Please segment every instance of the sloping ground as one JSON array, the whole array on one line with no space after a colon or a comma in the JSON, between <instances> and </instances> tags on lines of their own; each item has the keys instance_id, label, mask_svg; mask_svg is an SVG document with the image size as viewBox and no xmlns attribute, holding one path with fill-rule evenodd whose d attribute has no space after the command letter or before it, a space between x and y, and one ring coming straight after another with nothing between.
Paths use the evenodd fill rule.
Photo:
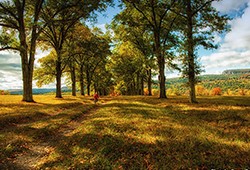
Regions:
<instances>
[{"instance_id":1,"label":"sloping ground","mask_svg":"<svg viewBox=\"0 0 250 170\"><path fill-rule=\"evenodd\" d=\"M250 97L221 97L199 98L200 104L192 105L184 98L158 99L154 97L126 97L102 98L99 104L95 106L89 98L78 98L68 97L62 100L52 100L47 95L47 98L41 97L36 104L26 104L14 101L10 103L2 102L0 114L0 161L0 169L189 169L234 169L250 169L250 160L249 156L250 150Z\"/></svg>"}]
</instances>

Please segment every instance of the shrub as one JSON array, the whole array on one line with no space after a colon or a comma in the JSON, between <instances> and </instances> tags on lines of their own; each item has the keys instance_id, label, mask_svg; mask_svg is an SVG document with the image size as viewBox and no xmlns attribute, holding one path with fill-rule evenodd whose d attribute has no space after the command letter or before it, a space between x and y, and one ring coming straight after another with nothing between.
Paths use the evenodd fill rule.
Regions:
<instances>
[{"instance_id":1,"label":"shrub","mask_svg":"<svg viewBox=\"0 0 250 170\"><path fill-rule=\"evenodd\" d=\"M0 95L9 95L11 93L8 91L4 90L0 90Z\"/></svg>"},{"instance_id":2,"label":"shrub","mask_svg":"<svg viewBox=\"0 0 250 170\"><path fill-rule=\"evenodd\" d=\"M228 96L230 96L234 94L232 90L229 89L228 88L224 94Z\"/></svg>"},{"instance_id":3,"label":"shrub","mask_svg":"<svg viewBox=\"0 0 250 170\"><path fill-rule=\"evenodd\" d=\"M203 86L202 85L198 85L195 87L196 93L196 95L199 96L205 96L209 95L209 91Z\"/></svg>"},{"instance_id":4,"label":"shrub","mask_svg":"<svg viewBox=\"0 0 250 170\"><path fill-rule=\"evenodd\" d=\"M148 95L149 93L148 88L144 88L144 95Z\"/></svg>"},{"instance_id":5,"label":"shrub","mask_svg":"<svg viewBox=\"0 0 250 170\"><path fill-rule=\"evenodd\" d=\"M216 87L212 89L210 93L210 94L214 96L217 95L221 95L222 93L222 91L220 87Z\"/></svg>"},{"instance_id":6,"label":"shrub","mask_svg":"<svg viewBox=\"0 0 250 170\"><path fill-rule=\"evenodd\" d=\"M173 95L173 92L172 88L168 88L166 91L166 94L169 95Z\"/></svg>"},{"instance_id":7,"label":"shrub","mask_svg":"<svg viewBox=\"0 0 250 170\"><path fill-rule=\"evenodd\" d=\"M247 90L243 88L239 89L238 90L239 95L242 95L243 96L247 94Z\"/></svg>"},{"instance_id":8,"label":"shrub","mask_svg":"<svg viewBox=\"0 0 250 170\"><path fill-rule=\"evenodd\" d=\"M157 96L160 94L160 90L156 89L152 89L152 95Z\"/></svg>"}]
</instances>

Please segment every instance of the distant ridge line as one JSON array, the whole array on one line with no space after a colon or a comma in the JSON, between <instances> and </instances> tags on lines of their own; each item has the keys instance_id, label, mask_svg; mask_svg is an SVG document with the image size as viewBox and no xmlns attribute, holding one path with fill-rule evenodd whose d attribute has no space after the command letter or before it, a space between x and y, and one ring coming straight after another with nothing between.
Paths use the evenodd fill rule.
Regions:
<instances>
[{"instance_id":1,"label":"distant ridge line","mask_svg":"<svg viewBox=\"0 0 250 170\"><path fill-rule=\"evenodd\" d=\"M250 74L250 69L227 69L229 70L225 70L221 73L224 74Z\"/></svg>"}]
</instances>

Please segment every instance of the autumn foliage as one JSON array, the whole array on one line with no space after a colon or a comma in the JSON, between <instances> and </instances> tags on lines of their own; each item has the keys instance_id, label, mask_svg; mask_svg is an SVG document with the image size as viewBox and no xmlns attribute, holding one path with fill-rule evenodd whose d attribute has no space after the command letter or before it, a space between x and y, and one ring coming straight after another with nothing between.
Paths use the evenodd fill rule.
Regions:
<instances>
[{"instance_id":1,"label":"autumn foliage","mask_svg":"<svg viewBox=\"0 0 250 170\"><path fill-rule=\"evenodd\" d=\"M211 90L211 95L215 96L216 95L222 95L222 91L220 87L216 87Z\"/></svg>"}]
</instances>

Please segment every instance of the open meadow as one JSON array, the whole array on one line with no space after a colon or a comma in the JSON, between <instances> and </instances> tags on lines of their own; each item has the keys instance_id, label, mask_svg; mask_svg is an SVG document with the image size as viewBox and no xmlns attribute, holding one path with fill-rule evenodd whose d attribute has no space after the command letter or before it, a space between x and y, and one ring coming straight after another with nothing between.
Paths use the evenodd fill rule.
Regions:
<instances>
[{"instance_id":1,"label":"open meadow","mask_svg":"<svg viewBox=\"0 0 250 170\"><path fill-rule=\"evenodd\" d=\"M0 95L0 169L189 169L250 169L250 96L234 96L198 97L199 104L190 104L186 97L170 97L166 99L158 99L157 97L135 96L101 97L99 102L95 105L90 97L78 97L66 96L62 99L57 99L52 95L34 95L35 103L29 103L21 102L22 97L17 95Z\"/></svg>"}]
</instances>

